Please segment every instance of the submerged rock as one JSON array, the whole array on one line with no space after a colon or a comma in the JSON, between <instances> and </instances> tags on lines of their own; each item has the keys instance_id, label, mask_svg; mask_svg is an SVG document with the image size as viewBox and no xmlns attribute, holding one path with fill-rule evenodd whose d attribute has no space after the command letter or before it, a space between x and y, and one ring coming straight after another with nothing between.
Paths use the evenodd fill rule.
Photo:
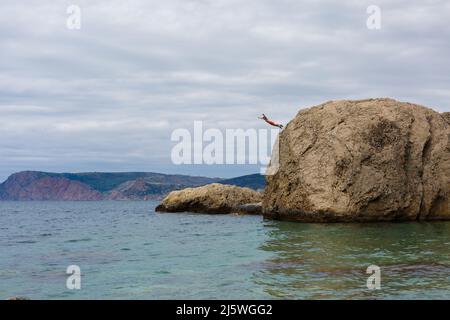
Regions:
<instances>
[{"instance_id":1,"label":"submerged rock","mask_svg":"<svg viewBox=\"0 0 450 320\"><path fill-rule=\"evenodd\" d=\"M234 212L235 213L240 214L257 215L261 215L262 213L262 203L260 202L256 203L253 203L245 204L237 206Z\"/></svg>"},{"instance_id":2,"label":"submerged rock","mask_svg":"<svg viewBox=\"0 0 450 320\"><path fill-rule=\"evenodd\" d=\"M156 207L156 212L191 212L215 214L226 214L236 212L238 207L245 204L258 202L262 200L262 194L251 189L228 185L224 185L217 183L213 183L205 186L194 188L188 188L178 191L174 191L165 197L161 204Z\"/></svg>"},{"instance_id":3,"label":"submerged rock","mask_svg":"<svg viewBox=\"0 0 450 320\"><path fill-rule=\"evenodd\" d=\"M6 300L31 300L30 298L22 296L12 296L14 297L10 297Z\"/></svg>"},{"instance_id":4,"label":"submerged rock","mask_svg":"<svg viewBox=\"0 0 450 320\"><path fill-rule=\"evenodd\" d=\"M421 106L388 99L371 99L356 101L333 101L300 111L279 135L279 150L274 150L273 159L279 158L279 162L274 175L268 176L263 202L264 215L270 218L312 222L357 221L428 220L450 219L449 201L450 185L450 137L449 114L442 114Z\"/></svg>"}]
</instances>

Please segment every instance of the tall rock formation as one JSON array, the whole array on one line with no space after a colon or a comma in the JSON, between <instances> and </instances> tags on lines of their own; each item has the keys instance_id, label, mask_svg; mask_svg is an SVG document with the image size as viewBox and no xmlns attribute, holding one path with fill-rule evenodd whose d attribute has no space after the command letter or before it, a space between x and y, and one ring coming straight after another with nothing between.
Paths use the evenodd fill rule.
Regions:
<instances>
[{"instance_id":1,"label":"tall rock formation","mask_svg":"<svg viewBox=\"0 0 450 320\"><path fill-rule=\"evenodd\" d=\"M409 103L404 103L390 99L370 99L357 101L333 101L300 111L279 135L279 151L274 152L273 159L279 158L279 166L273 175L268 177L263 202L264 215L270 218L314 222L351 221L435 220L440 219L450 219L449 201L450 187L450 114L442 114L425 107Z\"/></svg>"}]
</instances>

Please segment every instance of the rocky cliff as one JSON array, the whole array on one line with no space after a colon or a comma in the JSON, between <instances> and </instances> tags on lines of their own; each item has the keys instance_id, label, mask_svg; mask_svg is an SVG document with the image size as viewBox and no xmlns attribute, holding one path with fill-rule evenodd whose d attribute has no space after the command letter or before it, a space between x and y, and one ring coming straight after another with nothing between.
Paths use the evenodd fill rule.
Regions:
<instances>
[{"instance_id":1,"label":"rocky cliff","mask_svg":"<svg viewBox=\"0 0 450 320\"><path fill-rule=\"evenodd\" d=\"M266 217L299 221L327 222L332 221L374 221L450 219L449 203L450 185L450 137L449 114L442 114L418 105L400 102L390 99L371 99L356 101L333 101L300 111L279 135L279 152L273 153L273 159L279 158L279 168L273 176L268 176L263 202L263 210Z\"/></svg>"},{"instance_id":2,"label":"rocky cliff","mask_svg":"<svg viewBox=\"0 0 450 320\"><path fill-rule=\"evenodd\" d=\"M0 200L14 200L18 201L23 200L100 200L104 197L100 192L81 182L40 172L24 172L22 173L14 174L7 179L0 187Z\"/></svg>"},{"instance_id":3,"label":"rocky cliff","mask_svg":"<svg viewBox=\"0 0 450 320\"><path fill-rule=\"evenodd\" d=\"M446 121L450 124L450 112L446 112L442 113L442 115Z\"/></svg>"}]
</instances>

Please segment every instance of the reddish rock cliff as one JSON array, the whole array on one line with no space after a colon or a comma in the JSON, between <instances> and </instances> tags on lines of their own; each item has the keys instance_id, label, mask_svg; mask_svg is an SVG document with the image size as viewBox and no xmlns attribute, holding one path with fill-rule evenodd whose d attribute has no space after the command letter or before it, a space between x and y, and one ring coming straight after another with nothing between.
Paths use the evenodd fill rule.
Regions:
<instances>
[{"instance_id":1,"label":"reddish rock cliff","mask_svg":"<svg viewBox=\"0 0 450 320\"><path fill-rule=\"evenodd\" d=\"M53 177L53 176L38 172L21 172L23 173L14 174L2 185L2 189L0 192L0 199L15 200L99 200L103 199L103 195L99 192L95 190L83 183L62 177Z\"/></svg>"}]
</instances>

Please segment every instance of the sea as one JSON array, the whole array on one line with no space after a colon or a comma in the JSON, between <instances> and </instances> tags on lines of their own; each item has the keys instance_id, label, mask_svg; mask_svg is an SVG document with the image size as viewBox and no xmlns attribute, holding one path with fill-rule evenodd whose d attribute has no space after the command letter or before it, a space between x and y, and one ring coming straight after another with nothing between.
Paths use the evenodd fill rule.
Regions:
<instances>
[{"instance_id":1,"label":"sea","mask_svg":"<svg viewBox=\"0 0 450 320\"><path fill-rule=\"evenodd\" d=\"M33 299L450 299L450 222L369 223L365 224L319 224L273 221L259 216L209 215L189 213L155 213L156 201L24 202L1 201L0 206L0 300L20 295Z\"/></svg>"}]
</instances>

